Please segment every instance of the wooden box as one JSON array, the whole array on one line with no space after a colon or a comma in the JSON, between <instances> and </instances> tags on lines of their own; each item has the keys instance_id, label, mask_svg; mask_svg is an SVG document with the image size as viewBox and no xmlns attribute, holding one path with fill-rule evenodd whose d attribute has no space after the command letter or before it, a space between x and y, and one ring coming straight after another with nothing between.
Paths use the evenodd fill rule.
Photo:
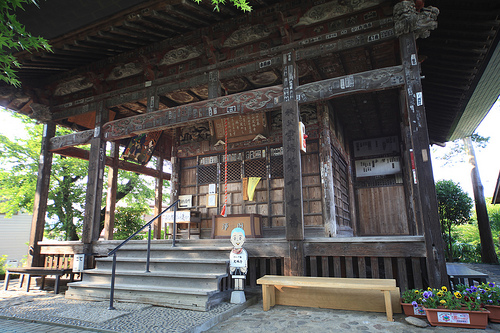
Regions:
<instances>
[{"instance_id":1,"label":"wooden box","mask_svg":"<svg viewBox=\"0 0 500 333\"><path fill-rule=\"evenodd\" d=\"M212 216L212 232L211 237L223 239L224 238L229 239L233 229L238 227L242 228L245 232L246 238L258 238L262 237L262 223L260 214L236 214L232 215L227 215L227 218L220 215L216 215Z\"/></svg>"}]
</instances>

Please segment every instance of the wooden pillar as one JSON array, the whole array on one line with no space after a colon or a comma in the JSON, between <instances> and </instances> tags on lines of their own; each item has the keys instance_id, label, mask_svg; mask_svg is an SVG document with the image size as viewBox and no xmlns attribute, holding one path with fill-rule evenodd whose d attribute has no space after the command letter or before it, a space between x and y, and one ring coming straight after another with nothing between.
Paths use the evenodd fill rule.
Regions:
<instances>
[{"instance_id":1,"label":"wooden pillar","mask_svg":"<svg viewBox=\"0 0 500 333\"><path fill-rule=\"evenodd\" d=\"M93 267L92 248L92 242L98 240L100 228L100 214L102 198L103 180L103 176L105 163L105 141L102 134L102 127L106 121L108 116L108 111L104 109L102 100L98 105L96 115L96 123L93 137L91 140L91 147L89 155L89 160L88 177L85 206L85 211L82 236L83 246L83 250L86 255L86 267Z\"/></svg>"},{"instance_id":2,"label":"wooden pillar","mask_svg":"<svg viewBox=\"0 0 500 333\"><path fill-rule=\"evenodd\" d=\"M283 83L284 101L282 105L283 152L284 176L284 207L286 223L286 238L290 244L290 254L289 258L290 262L286 266L285 275L303 275L304 269L304 260L302 246L302 242L304 238L303 199L302 190L302 182L301 159L299 135L299 128L300 112L295 92L298 84L297 69L295 62L295 51L283 54Z\"/></svg>"},{"instance_id":3,"label":"wooden pillar","mask_svg":"<svg viewBox=\"0 0 500 333\"><path fill-rule=\"evenodd\" d=\"M108 177L107 198L106 207L104 227L104 240L113 240L113 234L115 218L116 201L117 187L118 181L118 177L119 147L119 142L111 142L111 152L112 164L109 166Z\"/></svg>"},{"instance_id":4,"label":"wooden pillar","mask_svg":"<svg viewBox=\"0 0 500 333\"><path fill-rule=\"evenodd\" d=\"M171 189L170 198L170 205L178 199L179 195L180 165L180 161L177 156L178 142L179 133L178 129L174 129L174 137L172 141L171 162L171 169L172 167L170 184ZM193 205L198 205L198 203L193 203Z\"/></svg>"},{"instance_id":5,"label":"wooden pillar","mask_svg":"<svg viewBox=\"0 0 500 333\"><path fill-rule=\"evenodd\" d=\"M421 214L416 218L421 218L424 229L424 234L426 246L426 260L430 287L436 288L449 285L444 254L444 243L442 239L437 204L437 200L430 156L428 132L425 111L422 94L422 90L416 43L413 32L402 34L399 38L401 55L404 71L407 112L415 170L412 184L417 187L415 193L419 195Z\"/></svg>"},{"instance_id":6,"label":"wooden pillar","mask_svg":"<svg viewBox=\"0 0 500 333\"><path fill-rule=\"evenodd\" d=\"M411 137L408 119L406 99L406 92L402 90L400 94L400 106L402 111L401 137L403 142L401 151L404 152L402 158L404 184L406 208L408 220L408 228L410 235L423 235L424 231L422 223L422 219L416 217L420 214L419 207L420 209L418 188L412 185L413 181L411 158L409 151L410 147L412 149Z\"/></svg>"},{"instance_id":7,"label":"wooden pillar","mask_svg":"<svg viewBox=\"0 0 500 333\"><path fill-rule=\"evenodd\" d=\"M160 140L157 144L157 150L158 154L156 164L156 168L159 173L158 177L155 182L155 201L154 216L156 216L163 211L163 176L164 154L165 145L163 136L160 136ZM161 239L161 228L162 218L160 215L154 222L153 228L154 232L154 239Z\"/></svg>"},{"instance_id":8,"label":"wooden pillar","mask_svg":"<svg viewBox=\"0 0 500 333\"><path fill-rule=\"evenodd\" d=\"M36 190L34 201L34 206L32 218L32 223L29 243L31 256L28 256L28 267L39 267L44 265L43 260L40 254L40 247L37 243L42 240L44 231L46 213L52 163L53 153L49 151L50 147L50 140L55 134L56 127L54 122L50 122L44 125L39 163Z\"/></svg>"},{"instance_id":9,"label":"wooden pillar","mask_svg":"<svg viewBox=\"0 0 500 333\"><path fill-rule=\"evenodd\" d=\"M334 237L337 233L337 224L335 210L334 181L332 159L332 148L330 132L330 119L328 107L324 104L318 104L318 113L320 128L320 135L319 148L321 181L322 191L322 211L325 234L328 237Z\"/></svg>"}]
</instances>

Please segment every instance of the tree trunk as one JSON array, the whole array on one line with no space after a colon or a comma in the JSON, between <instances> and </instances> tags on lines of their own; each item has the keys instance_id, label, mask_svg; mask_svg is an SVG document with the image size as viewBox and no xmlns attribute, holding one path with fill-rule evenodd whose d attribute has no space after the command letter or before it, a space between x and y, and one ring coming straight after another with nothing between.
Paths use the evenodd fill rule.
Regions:
<instances>
[{"instance_id":1,"label":"tree trunk","mask_svg":"<svg viewBox=\"0 0 500 333\"><path fill-rule=\"evenodd\" d=\"M471 176L473 187L473 191L475 202L476 212L481 244L481 258L483 263L494 263L498 264L498 258L497 258L493 241L486 205L484 194L484 190L480 179L474 148L472 144L471 136L463 139L469 158L469 163L471 166Z\"/></svg>"},{"instance_id":2,"label":"tree trunk","mask_svg":"<svg viewBox=\"0 0 500 333\"><path fill-rule=\"evenodd\" d=\"M139 178L134 178L136 179L130 179L127 183L122 189L117 191L116 196L116 202L117 202L123 198L132 191L139 180ZM104 225L106 209L106 205L101 209L100 216L100 233L104 229Z\"/></svg>"}]
</instances>

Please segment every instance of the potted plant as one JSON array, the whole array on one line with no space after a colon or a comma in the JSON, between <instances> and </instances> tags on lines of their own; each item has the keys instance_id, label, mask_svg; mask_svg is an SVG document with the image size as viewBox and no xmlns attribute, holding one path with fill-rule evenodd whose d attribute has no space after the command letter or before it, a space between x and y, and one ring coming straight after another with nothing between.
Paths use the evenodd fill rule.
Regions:
<instances>
[{"instance_id":1,"label":"potted plant","mask_svg":"<svg viewBox=\"0 0 500 333\"><path fill-rule=\"evenodd\" d=\"M406 316L411 316L419 318L426 318L426 314L421 304L422 300L422 295L423 291L420 289L413 289L403 292L400 301L401 305Z\"/></svg>"},{"instance_id":2,"label":"potted plant","mask_svg":"<svg viewBox=\"0 0 500 333\"><path fill-rule=\"evenodd\" d=\"M479 292L483 293L484 305L485 308L490 311L489 320L493 322L500 323L500 288L493 281L488 283L483 283L478 287L481 291Z\"/></svg>"},{"instance_id":3,"label":"potted plant","mask_svg":"<svg viewBox=\"0 0 500 333\"><path fill-rule=\"evenodd\" d=\"M458 290L449 292L445 286L440 289L429 289L422 294L422 304L426 312L427 318L429 322L432 326L441 326L485 329L488 323L488 316L490 312L482 307L484 295L479 289L475 287L467 288L462 291Z\"/></svg>"}]
</instances>

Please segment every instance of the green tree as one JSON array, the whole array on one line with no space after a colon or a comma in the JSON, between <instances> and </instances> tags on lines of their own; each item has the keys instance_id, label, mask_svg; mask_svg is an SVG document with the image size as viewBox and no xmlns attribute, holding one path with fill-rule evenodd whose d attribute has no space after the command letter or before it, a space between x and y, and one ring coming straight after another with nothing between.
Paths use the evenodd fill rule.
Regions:
<instances>
[{"instance_id":1,"label":"green tree","mask_svg":"<svg viewBox=\"0 0 500 333\"><path fill-rule=\"evenodd\" d=\"M36 187L38 164L42 131L42 125L37 125L29 118L22 116L16 116L23 119L28 134L26 139L19 139L11 140L4 135L0 135L0 189L0 210L8 216L22 210L32 212ZM48 220L46 224L45 236L50 239L67 240L78 240L82 228L86 191L86 184L88 168L88 161L66 157L54 154L52 166L47 214ZM151 179L134 173L120 170L117 194L117 201L123 200L127 206L135 206L137 214L142 215L149 207L148 202L154 201L154 185ZM65 135L71 132L67 129L58 127L56 135ZM105 207L103 207L101 217L101 230L103 226ZM115 222L115 228L120 228L120 219ZM124 219L125 223L130 220ZM104 197L103 204L106 202Z\"/></svg>"},{"instance_id":2,"label":"green tree","mask_svg":"<svg viewBox=\"0 0 500 333\"><path fill-rule=\"evenodd\" d=\"M472 200L468 195L459 185L450 180L441 180L436 183L436 191L438 202L438 210L440 219L442 235L447 244L447 253L449 261L453 261L453 239L451 233L453 225L463 224L468 222L470 219L472 207L473 207Z\"/></svg>"},{"instance_id":3,"label":"green tree","mask_svg":"<svg viewBox=\"0 0 500 333\"><path fill-rule=\"evenodd\" d=\"M239 9L245 12L247 11L251 11L252 9L251 7L246 0L229 0L229 2ZM211 0L212 5L214 6L214 10L219 11L221 5L225 5L226 4L226 0ZM203 0L192 0L198 4Z\"/></svg>"},{"instance_id":4,"label":"green tree","mask_svg":"<svg viewBox=\"0 0 500 333\"><path fill-rule=\"evenodd\" d=\"M143 215L149 213L149 207L142 205L138 204L124 207L117 207L115 214L115 222L116 226L114 234L114 239L123 240L127 238L142 227L147 221L143 221ZM143 239L140 234L133 239ZM149 231L146 227L145 232Z\"/></svg>"},{"instance_id":5,"label":"green tree","mask_svg":"<svg viewBox=\"0 0 500 333\"><path fill-rule=\"evenodd\" d=\"M0 80L15 86L20 86L21 84L17 77L15 68L19 68L20 64L17 60L13 53L18 51L44 50L52 51L47 40L41 37L32 36L16 18L15 11L19 9L23 9L23 5L30 3L38 5L35 0L2 0L0 3Z\"/></svg>"}]
</instances>

